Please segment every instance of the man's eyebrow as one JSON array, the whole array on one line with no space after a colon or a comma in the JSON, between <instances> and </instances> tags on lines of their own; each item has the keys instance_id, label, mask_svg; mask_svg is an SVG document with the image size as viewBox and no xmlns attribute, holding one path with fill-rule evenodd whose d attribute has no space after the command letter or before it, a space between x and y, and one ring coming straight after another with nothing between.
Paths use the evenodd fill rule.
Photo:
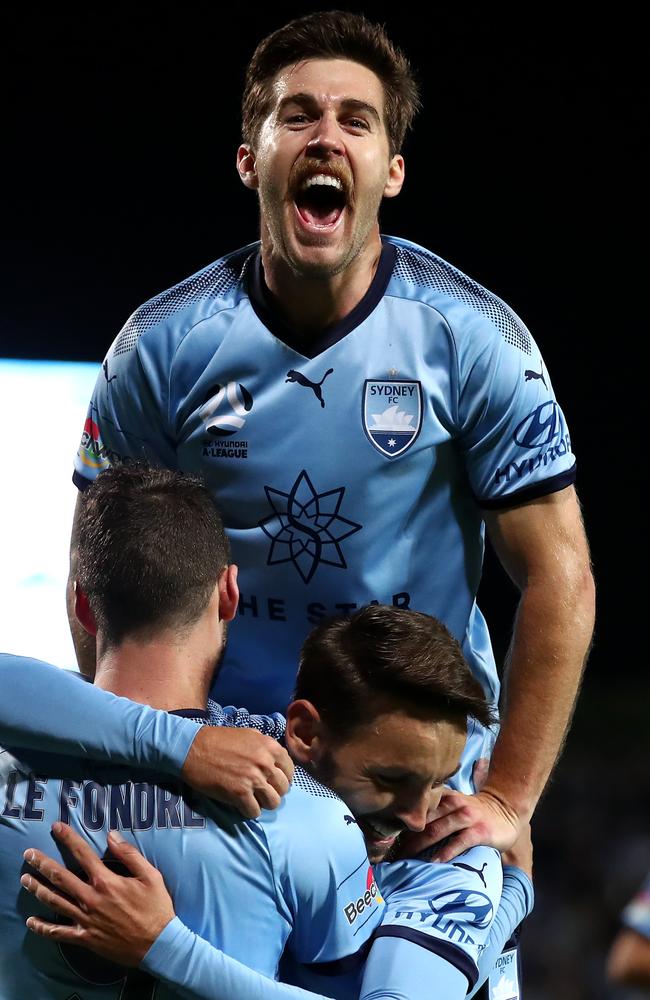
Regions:
<instances>
[{"instance_id":1,"label":"man's eyebrow","mask_svg":"<svg viewBox=\"0 0 650 1000\"><path fill-rule=\"evenodd\" d=\"M379 113L375 106L367 102L352 98L346 98L341 101L341 107L347 110L355 110L361 112L365 112L375 119L378 124L381 121Z\"/></svg>"},{"instance_id":2,"label":"man's eyebrow","mask_svg":"<svg viewBox=\"0 0 650 1000\"><path fill-rule=\"evenodd\" d=\"M344 98L340 101L340 105L343 110L352 111L365 112L380 124L381 120L379 113L375 106L367 102L353 98ZM289 94L282 98L278 106L278 113L280 113L289 105L294 103L307 107L311 107L318 106L318 101L314 94L306 92L296 92L298 93Z\"/></svg>"}]
</instances>

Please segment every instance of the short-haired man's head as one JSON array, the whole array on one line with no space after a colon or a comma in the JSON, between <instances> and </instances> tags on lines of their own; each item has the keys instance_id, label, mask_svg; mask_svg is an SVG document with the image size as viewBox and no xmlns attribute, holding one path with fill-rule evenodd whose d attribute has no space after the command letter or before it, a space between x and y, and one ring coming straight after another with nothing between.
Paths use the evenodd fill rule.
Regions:
<instances>
[{"instance_id":1,"label":"short-haired man's head","mask_svg":"<svg viewBox=\"0 0 650 1000\"><path fill-rule=\"evenodd\" d=\"M221 572L229 563L229 550L220 516L210 495L200 479L169 470L124 464L107 469L81 496L76 538L78 555L77 579L87 597L97 625L108 645L118 645L129 635L148 636L167 627L180 633L198 621L210 602Z\"/></svg>"},{"instance_id":2,"label":"short-haired man's head","mask_svg":"<svg viewBox=\"0 0 650 1000\"><path fill-rule=\"evenodd\" d=\"M349 616L324 621L312 631L303 645L294 698L312 702L330 733L342 742L351 737L357 729L371 722L388 705L419 717L423 714L452 721L464 726L468 716L489 727L495 720L482 688L469 669L459 644L440 621L423 613L382 605L369 605Z\"/></svg>"},{"instance_id":3,"label":"short-haired man's head","mask_svg":"<svg viewBox=\"0 0 650 1000\"><path fill-rule=\"evenodd\" d=\"M360 63L375 73L383 84L385 109L385 122L392 156L400 152L406 133L420 105L417 85L406 57L389 39L383 27L356 13L335 10L311 13L291 21L262 40L257 47L247 68L242 106L242 124L243 140L254 148L262 125L273 105L272 87L276 75L285 68L310 59L344 59Z\"/></svg>"}]
</instances>

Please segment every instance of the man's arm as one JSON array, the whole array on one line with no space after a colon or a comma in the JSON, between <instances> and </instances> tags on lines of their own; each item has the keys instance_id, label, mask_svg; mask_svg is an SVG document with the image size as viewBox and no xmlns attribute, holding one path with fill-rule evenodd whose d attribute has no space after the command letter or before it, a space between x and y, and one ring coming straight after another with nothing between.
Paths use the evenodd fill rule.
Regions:
<instances>
[{"instance_id":1,"label":"man's arm","mask_svg":"<svg viewBox=\"0 0 650 1000\"><path fill-rule=\"evenodd\" d=\"M199 792L234 806L250 819L258 816L262 808L276 808L288 788L294 767L284 747L255 728L198 725L194 721L150 708L84 683L79 677L40 661L0 653L0 745L27 748L134 765L180 777ZM260 722L260 717L251 717L252 726Z\"/></svg>"},{"instance_id":2,"label":"man's arm","mask_svg":"<svg viewBox=\"0 0 650 1000\"><path fill-rule=\"evenodd\" d=\"M63 823L52 828L59 843L75 858L88 877L86 882L38 850L25 851L26 861L55 888L51 889L29 874L22 875L20 883L43 903L69 919L71 924L58 924L31 916L28 921L29 929L57 941L82 945L121 965L137 966L170 984L181 996L206 1000L324 1000L323 995L271 981L239 964L190 931L174 914L173 904L159 872L132 845L109 833L110 853L126 867L133 877L126 878L107 869L84 839ZM361 1000L463 1000L467 991L467 977L444 958L405 939L385 937L373 943L361 993ZM513 868L511 881L508 885L488 943L498 955L503 942L532 907L532 889L525 875ZM329 979L328 994L337 995L336 977ZM480 981L489 973L487 967Z\"/></svg>"},{"instance_id":3,"label":"man's arm","mask_svg":"<svg viewBox=\"0 0 650 1000\"><path fill-rule=\"evenodd\" d=\"M490 539L505 569L521 592L507 668L505 701L500 734L494 749L486 783L476 796L465 796L457 792L445 792L434 823L427 830L431 843L455 834L437 857L447 861L473 845L482 844L506 850L531 816L560 752L569 726L593 630L595 593L586 539L578 501L573 486L522 505L485 513Z\"/></svg>"},{"instance_id":4,"label":"man's arm","mask_svg":"<svg viewBox=\"0 0 650 1000\"><path fill-rule=\"evenodd\" d=\"M323 997L269 979L237 962L191 931L175 916L173 904L160 873L136 849L114 833L108 834L111 854L127 868L131 877L118 875L108 869L85 840L64 824L55 824L53 831L57 839L76 860L87 875L87 881L83 881L66 868L38 851L25 851L25 860L55 888L49 888L28 873L21 877L21 884L43 903L68 919L70 924L54 923L32 916L27 922L29 929L52 940L86 947L105 958L127 967L139 967L172 986L177 994L192 1000L328 1000Z\"/></svg>"}]
</instances>

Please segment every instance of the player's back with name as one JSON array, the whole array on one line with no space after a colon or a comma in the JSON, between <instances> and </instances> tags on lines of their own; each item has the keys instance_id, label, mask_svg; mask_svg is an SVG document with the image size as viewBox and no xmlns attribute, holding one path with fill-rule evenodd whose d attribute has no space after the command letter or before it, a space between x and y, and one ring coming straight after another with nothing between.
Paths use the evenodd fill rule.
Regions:
<instances>
[{"instance_id":1,"label":"player's back with name","mask_svg":"<svg viewBox=\"0 0 650 1000\"><path fill-rule=\"evenodd\" d=\"M235 811L189 792L183 786L144 780L122 768L93 768L91 776L82 779L80 768L89 773L89 765L59 757L20 751L18 756L0 748L0 921L4 930L0 944L0 995L7 1000L32 996L71 997L88 975L66 960L55 943L31 934L25 928L26 917L43 909L18 886L25 848L33 846L57 857L50 831L52 823L62 818L89 840L100 856L106 857L108 829L117 829L159 868L173 897L178 916L192 930L251 967L272 978L287 941L299 962L335 961L355 953L378 924L382 908L379 902L369 908L366 928L346 917L345 906L368 890L368 862L359 828L346 822L344 804L328 790L299 777L277 811L264 813L258 821L245 820Z\"/></svg>"}]
</instances>

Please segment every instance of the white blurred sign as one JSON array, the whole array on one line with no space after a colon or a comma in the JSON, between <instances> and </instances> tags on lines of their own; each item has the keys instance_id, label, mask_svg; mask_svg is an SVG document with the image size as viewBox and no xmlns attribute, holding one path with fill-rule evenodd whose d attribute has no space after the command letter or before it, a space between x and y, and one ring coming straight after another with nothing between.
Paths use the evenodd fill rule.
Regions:
<instances>
[{"instance_id":1,"label":"white blurred sign","mask_svg":"<svg viewBox=\"0 0 650 1000\"><path fill-rule=\"evenodd\" d=\"M88 405L100 364L88 363L0 360L0 457L2 484L0 491L0 651L35 657L68 668L77 668L67 623L65 601L70 531L77 491L72 482L73 460L83 429Z\"/></svg>"}]
</instances>

